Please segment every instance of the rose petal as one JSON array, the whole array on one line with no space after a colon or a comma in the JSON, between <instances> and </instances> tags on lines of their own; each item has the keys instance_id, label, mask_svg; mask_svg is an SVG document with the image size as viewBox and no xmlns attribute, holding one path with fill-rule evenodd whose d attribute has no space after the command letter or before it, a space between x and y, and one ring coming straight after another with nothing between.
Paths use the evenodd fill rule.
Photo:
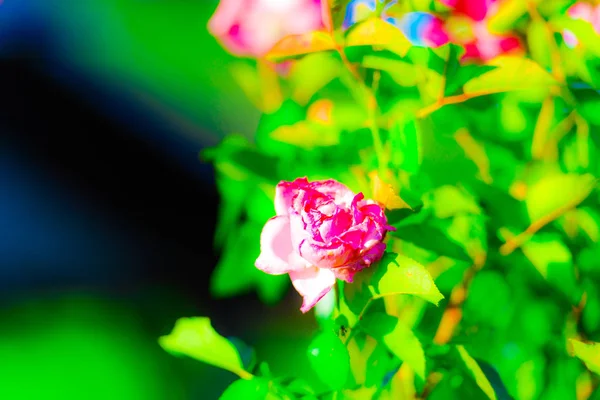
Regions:
<instances>
[{"instance_id":1,"label":"rose petal","mask_svg":"<svg viewBox=\"0 0 600 400\"><path fill-rule=\"evenodd\" d=\"M350 244L344 242L338 238L334 238L331 242L326 244L317 242L311 239L307 239L301 242L299 248L299 253L302 258L306 260L312 265L318 266L322 268L333 268L341 266L347 263L352 259L356 252L356 249Z\"/></svg>"},{"instance_id":2,"label":"rose petal","mask_svg":"<svg viewBox=\"0 0 600 400\"><path fill-rule=\"evenodd\" d=\"M312 267L297 271L293 271L289 273L293 285L299 294L303 296L303 303L300 309L304 314L311 309L320 299L328 293L335 284L335 275L331 270L316 268L318 267Z\"/></svg>"},{"instance_id":3,"label":"rose petal","mask_svg":"<svg viewBox=\"0 0 600 400\"><path fill-rule=\"evenodd\" d=\"M309 264L293 251L289 218L285 216L276 216L267 221L261 233L261 252L254 265L259 269L269 274L276 275L282 274L307 267Z\"/></svg>"},{"instance_id":4,"label":"rose petal","mask_svg":"<svg viewBox=\"0 0 600 400\"><path fill-rule=\"evenodd\" d=\"M306 177L302 178L298 178L292 182L281 181L276 187L275 197L274 201L276 213L278 215L288 215L289 210L292 206L292 202L294 197L300 189L306 188L308 185L308 181Z\"/></svg>"},{"instance_id":5,"label":"rose petal","mask_svg":"<svg viewBox=\"0 0 600 400\"><path fill-rule=\"evenodd\" d=\"M314 181L309 184L311 188L325 195L330 196L334 199L335 203L339 206L345 207L349 207L354 197L354 193L345 185L334 180L330 180Z\"/></svg>"},{"instance_id":6,"label":"rose petal","mask_svg":"<svg viewBox=\"0 0 600 400\"><path fill-rule=\"evenodd\" d=\"M362 270L371 266L372 264L381 259L386 248L385 244L381 242L377 242L356 261L341 268L332 269L337 278L352 284L354 275Z\"/></svg>"}]
</instances>

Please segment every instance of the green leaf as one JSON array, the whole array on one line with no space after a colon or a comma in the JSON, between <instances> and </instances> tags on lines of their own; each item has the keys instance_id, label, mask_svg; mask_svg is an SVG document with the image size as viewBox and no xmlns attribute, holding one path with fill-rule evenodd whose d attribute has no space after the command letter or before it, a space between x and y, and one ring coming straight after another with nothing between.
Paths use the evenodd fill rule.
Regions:
<instances>
[{"instance_id":1,"label":"green leaf","mask_svg":"<svg viewBox=\"0 0 600 400\"><path fill-rule=\"evenodd\" d=\"M340 71L340 61L334 57L331 53L316 53L308 55L302 59L295 62L292 67L287 78L292 93L292 97L298 104L306 105L315 94L339 75Z\"/></svg>"},{"instance_id":2,"label":"green leaf","mask_svg":"<svg viewBox=\"0 0 600 400\"><path fill-rule=\"evenodd\" d=\"M210 319L206 317L193 317L189 318L181 318L177 320L171 334L159 338L159 343L166 351L185 355L214 366L230 371L239 375L244 373L250 375L244 371L241 359L235 347L228 340L217 333L211 325Z\"/></svg>"},{"instance_id":3,"label":"green leaf","mask_svg":"<svg viewBox=\"0 0 600 400\"><path fill-rule=\"evenodd\" d=\"M360 324L361 329L374 338L383 342L391 352L401 360L409 365L416 375L425 380L425 366L426 362L424 352L421 343L411 330L395 317L380 312L376 312L365 316Z\"/></svg>"},{"instance_id":4,"label":"green leaf","mask_svg":"<svg viewBox=\"0 0 600 400\"><path fill-rule=\"evenodd\" d=\"M457 94L464 85L471 80L495 69L495 67L490 65L467 64L458 68L452 73L446 76L446 85L444 93L447 96Z\"/></svg>"},{"instance_id":5,"label":"green leaf","mask_svg":"<svg viewBox=\"0 0 600 400\"><path fill-rule=\"evenodd\" d=\"M366 373L364 385L366 387L375 387L380 388L386 380L386 375L398 368L398 360L391 352L387 346L382 340L378 340L378 342L374 349L366 361Z\"/></svg>"},{"instance_id":6,"label":"green leaf","mask_svg":"<svg viewBox=\"0 0 600 400\"><path fill-rule=\"evenodd\" d=\"M433 252L441 256L445 256L459 260L468 262L472 261L470 257L465 250L464 246L446 235L439 227L435 226L435 220L431 218L425 210L419 213L412 215L404 219L399 223L394 225L397 229L389 234L398 237L403 240L414 244L425 249Z\"/></svg>"},{"instance_id":7,"label":"green leaf","mask_svg":"<svg viewBox=\"0 0 600 400\"><path fill-rule=\"evenodd\" d=\"M544 67L548 67L551 66L551 55L550 46L548 46L548 30L545 22L540 20L532 20L527 29L527 41L532 59Z\"/></svg>"},{"instance_id":8,"label":"green leaf","mask_svg":"<svg viewBox=\"0 0 600 400\"><path fill-rule=\"evenodd\" d=\"M581 175L575 174L560 174L554 173L543 176L528 189L527 196L525 201L529 217L532 222L563 209L567 209L575 207L584 200L596 186L596 180L592 175L588 174Z\"/></svg>"},{"instance_id":9,"label":"green leaf","mask_svg":"<svg viewBox=\"0 0 600 400\"><path fill-rule=\"evenodd\" d=\"M463 88L463 92L468 95L478 96L488 94L526 90L536 90L541 98L547 93L550 87L557 84L554 78L534 61L525 58L513 56L500 56L489 62L489 64L497 68L471 80L466 83Z\"/></svg>"},{"instance_id":10,"label":"green leaf","mask_svg":"<svg viewBox=\"0 0 600 400\"><path fill-rule=\"evenodd\" d=\"M387 253L381 261L371 280L371 287L374 293L380 297L392 295L407 294L418 296L436 305L444 298L437 288L431 275L424 266L413 260L400 254L391 253Z\"/></svg>"},{"instance_id":11,"label":"green leaf","mask_svg":"<svg viewBox=\"0 0 600 400\"><path fill-rule=\"evenodd\" d=\"M438 51L443 51L442 57L446 60L444 73L445 79L445 87L444 92L445 96L453 95L468 81L481 75L496 68L488 65L470 64L463 65L460 60L464 53L464 48L463 48L451 43L447 45L439 47Z\"/></svg>"},{"instance_id":12,"label":"green leaf","mask_svg":"<svg viewBox=\"0 0 600 400\"><path fill-rule=\"evenodd\" d=\"M595 373L600 375L600 343L593 343L589 344L573 339L568 339L573 348L573 352L576 357L583 361L587 368L591 371Z\"/></svg>"},{"instance_id":13,"label":"green leaf","mask_svg":"<svg viewBox=\"0 0 600 400\"><path fill-rule=\"evenodd\" d=\"M269 384L267 380L255 377L255 378L249 380L243 379L239 379L230 384L219 398L219 400L238 400L242 399L247 400L259 400L270 399L274 400L276 399L273 395L269 393Z\"/></svg>"},{"instance_id":14,"label":"green leaf","mask_svg":"<svg viewBox=\"0 0 600 400\"><path fill-rule=\"evenodd\" d=\"M340 141L340 132L334 128L324 127L317 124L306 121L302 121L290 126L281 126L271 133L271 137L275 140L296 146L297 147L309 150L315 147L325 147L337 145Z\"/></svg>"},{"instance_id":15,"label":"green leaf","mask_svg":"<svg viewBox=\"0 0 600 400\"><path fill-rule=\"evenodd\" d=\"M578 103L577 106L577 110L584 119L588 122L595 125L600 125L600 92L594 90L589 89L585 90L581 90L573 91Z\"/></svg>"},{"instance_id":16,"label":"green leaf","mask_svg":"<svg viewBox=\"0 0 600 400\"><path fill-rule=\"evenodd\" d=\"M311 366L319 378L332 389L340 389L344 387L349 376L350 370L350 360L347 348L336 334L331 331L326 331L320 333L313 339L308 348L307 353Z\"/></svg>"},{"instance_id":17,"label":"green leaf","mask_svg":"<svg viewBox=\"0 0 600 400\"><path fill-rule=\"evenodd\" d=\"M490 16L488 21L490 32L505 32L513 28L516 22L527 13L527 2L520 0L504 0L499 6L495 12Z\"/></svg>"},{"instance_id":18,"label":"green leaf","mask_svg":"<svg viewBox=\"0 0 600 400\"><path fill-rule=\"evenodd\" d=\"M580 300L580 291L577 287L571 252L561 240L560 236L550 233L541 233L536 235L521 246L522 250L525 255L534 266L547 281L564 292L572 303L575 304Z\"/></svg>"},{"instance_id":19,"label":"green leaf","mask_svg":"<svg viewBox=\"0 0 600 400\"><path fill-rule=\"evenodd\" d=\"M373 69L383 71L389 74L392 79L399 85L405 87L412 87L417 85L417 84L422 78L416 66L403 60L398 60L376 55L366 55L362 61L362 66L369 69Z\"/></svg>"},{"instance_id":20,"label":"green leaf","mask_svg":"<svg viewBox=\"0 0 600 400\"><path fill-rule=\"evenodd\" d=\"M366 20L357 24L350 29L346 37L346 47L361 46L375 46L384 48L402 56L406 55L411 46L408 40L400 30L391 24L382 20L381 18L375 17Z\"/></svg>"},{"instance_id":21,"label":"green leaf","mask_svg":"<svg viewBox=\"0 0 600 400\"><path fill-rule=\"evenodd\" d=\"M321 31L314 31L303 34L286 36L276 43L270 51L264 56L269 60L279 62L288 59L301 57L308 54L331 50L335 50L336 46L334 39L329 33Z\"/></svg>"},{"instance_id":22,"label":"green leaf","mask_svg":"<svg viewBox=\"0 0 600 400\"><path fill-rule=\"evenodd\" d=\"M423 196L423 201L426 206L430 206L433 210L435 216L442 219L452 217L458 214L480 214L481 210L473 197L469 193L454 186L448 185L444 185L431 192L427 193Z\"/></svg>"},{"instance_id":23,"label":"green leaf","mask_svg":"<svg viewBox=\"0 0 600 400\"><path fill-rule=\"evenodd\" d=\"M580 19L574 19L564 16L550 21L551 25L558 31L569 30L574 34L583 47L596 57L600 57L600 42L598 39L598 34L591 23Z\"/></svg>"},{"instance_id":24,"label":"green leaf","mask_svg":"<svg viewBox=\"0 0 600 400\"><path fill-rule=\"evenodd\" d=\"M422 137L421 130L416 119L412 118L405 121L399 120L392 125L389 132L390 144L394 150L394 152L397 156L396 161L397 166L409 173L416 174L418 171L422 161Z\"/></svg>"},{"instance_id":25,"label":"green leaf","mask_svg":"<svg viewBox=\"0 0 600 400\"><path fill-rule=\"evenodd\" d=\"M464 313L465 317L472 321L496 327L505 327L510 323L511 317L511 310L510 306L511 296L511 291L503 275L495 271L483 270L476 274L469 288L469 292L464 305Z\"/></svg>"},{"instance_id":26,"label":"green leaf","mask_svg":"<svg viewBox=\"0 0 600 400\"><path fill-rule=\"evenodd\" d=\"M475 359L473 359L462 345L457 345L456 347L466 370L468 373L475 381L479 387L485 394L490 400L497 400L496 394L493 388L488 379Z\"/></svg>"}]
</instances>

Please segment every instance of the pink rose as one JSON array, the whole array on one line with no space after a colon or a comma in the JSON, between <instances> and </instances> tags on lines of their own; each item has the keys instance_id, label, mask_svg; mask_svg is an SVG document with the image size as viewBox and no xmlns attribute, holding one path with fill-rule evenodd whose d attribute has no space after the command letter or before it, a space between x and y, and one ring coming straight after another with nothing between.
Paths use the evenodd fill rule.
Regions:
<instances>
[{"instance_id":1,"label":"pink rose","mask_svg":"<svg viewBox=\"0 0 600 400\"><path fill-rule=\"evenodd\" d=\"M319 29L322 25L320 0L221 0L208 25L209 31L220 40L229 51L240 56L260 57L267 53L279 40L288 35L304 33Z\"/></svg>"},{"instance_id":2,"label":"pink rose","mask_svg":"<svg viewBox=\"0 0 600 400\"><path fill-rule=\"evenodd\" d=\"M331 180L308 182L307 178L299 178L292 182L281 182L276 186L275 203L276 216L267 221L261 235L261 253L255 263L256 267L267 273L276 275L288 273L296 290L303 296L302 312L308 312L334 285L337 278L351 283L355 273L369 266L381 258L386 247L383 241L387 231L396 229L387 224L387 220L382 207L371 200L365 200L362 192L356 195L341 183Z\"/></svg>"}]
</instances>

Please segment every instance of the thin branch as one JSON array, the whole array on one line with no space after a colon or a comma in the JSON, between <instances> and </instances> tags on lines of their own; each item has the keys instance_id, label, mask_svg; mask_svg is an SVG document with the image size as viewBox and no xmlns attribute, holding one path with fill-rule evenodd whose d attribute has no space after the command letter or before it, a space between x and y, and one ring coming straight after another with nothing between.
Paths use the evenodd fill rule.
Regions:
<instances>
[{"instance_id":1,"label":"thin branch","mask_svg":"<svg viewBox=\"0 0 600 400\"><path fill-rule=\"evenodd\" d=\"M579 203L581 199L577 199L557 209L533 222L526 230L511 238L504 244L499 249L500 254L505 255L505 256L510 254L524 243L529 240L532 235L551 222L555 220L570 210L576 207Z\"/></svg>"}]
</instances>

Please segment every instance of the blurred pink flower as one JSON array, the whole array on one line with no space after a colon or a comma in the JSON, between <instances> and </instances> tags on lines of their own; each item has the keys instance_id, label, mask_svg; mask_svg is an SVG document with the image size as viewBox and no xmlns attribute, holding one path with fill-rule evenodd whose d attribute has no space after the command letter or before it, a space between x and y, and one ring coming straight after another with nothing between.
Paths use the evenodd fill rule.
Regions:
<instances>
[{"instance_id":1,"label":"blurred pink flower","mask_svg":"<svg viewBox=\"0 0 600 400\"><path fill-rule=\"evenodd\" d=\"M499 55L514 52L522 51L522 45L520 40L517 36L511 35L501 35L491 33L484 21L474 23L473 28L475 39L464 44L466 50L462 60L475 59L485 61L490 60Z\"/></svg>"},{"instance_id":2,"label":"blurred pink flower","mask_svg":"<svg viewBox=\"0 0 600 400\"><path fill-rule=\"evenodd\" d=\"M269 274L289 274L295 288L303 297L302 312L308 312L334 285L337 278L351 283L355 273L369 266L383 256L386 245L382 242L387 232L395 229L387 224L387 219L381 206L371 200L365 200L362 193L355 194L344 185L334 180L329 180L309 182L306 178L299 178L292 182L281 182L276 186L275 203L276 216L267 221L261 235L261 253L255 264L257 268Z\"/></svg>"},{"instance_id":3,"label":"blurred pink flower","mask_svg":"<svg viewBox=\"0 0 600 400\"><path fill-rule=\"evenodd\" d=\"M320 0L221 0L208 25L209 30L230 52L240 56L260 57L267 53L279 40L288 35L304 33L319 29L323 25L322 21Z\"/></svg>"},{"instance_id":4,"label":"blurred pink flower","mask_svg":"<svg viewBox=\"0 0 600 400\"><path fill-rule=\"evenodd\" d=\"M579 2L573 5L568 9L567 14L570 18L585 21L591 23L595 31L600 35L600 4L594 6L588 3ZM574 33L569 30L564 30L563 35L565 42L569 47L573 47L577 46L579 42Z\"/></svg>"},{"instance_id":5,"label":"blurred pink flower","mask_svg":"<svg viewBox=\"0 0 600 400\"><path fill-rule=\"evenodd\" d=\"M441 0L442 3L452 8L452 14L445 25L445 29L451 42L463 45L466 50L462 60L472 60L487 61L499 55L504 54L524 51L521 41L516 35L508 34L499 34L491 32L488 25L488 18L494 14L499 4L498 0Z\"/></svg>"},{"instance_id":6,"label":"blurred pink flower","mask_svg":"<svg viewBox=\"0 0 600 400\"><path fill-rule=\"evenodd\" d=\"M440 0L441 3L453 9L453 13L467 16L470 19L474 21L481 21L486 18L487 15L490 8L497 0Z\"/></svg>"}]
</instances>

